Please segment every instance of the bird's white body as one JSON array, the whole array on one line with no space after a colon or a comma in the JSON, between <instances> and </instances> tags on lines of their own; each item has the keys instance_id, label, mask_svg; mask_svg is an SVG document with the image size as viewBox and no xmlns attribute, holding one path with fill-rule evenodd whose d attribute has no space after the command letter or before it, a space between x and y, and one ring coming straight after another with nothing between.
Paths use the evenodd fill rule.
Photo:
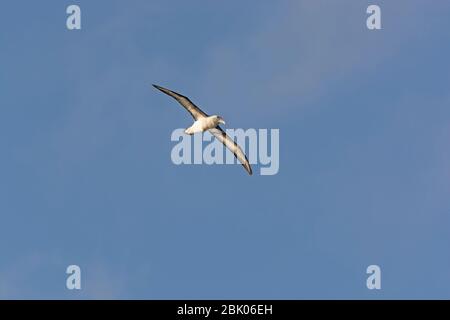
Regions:
<instances>
[{"instance_id":1,"label":"bird's white body","mask_svg":"<svg viewBox=\"0 0 450 320\"><path fill-rule=\"evenodd\" d=\"M214 115L209 117L201 118L199 119L194 122L193 125L185 130L185 133L191 135L199 132L203 132L216 127L221 123L225 123L221 117Z\"/></svg>"}]
</instances>

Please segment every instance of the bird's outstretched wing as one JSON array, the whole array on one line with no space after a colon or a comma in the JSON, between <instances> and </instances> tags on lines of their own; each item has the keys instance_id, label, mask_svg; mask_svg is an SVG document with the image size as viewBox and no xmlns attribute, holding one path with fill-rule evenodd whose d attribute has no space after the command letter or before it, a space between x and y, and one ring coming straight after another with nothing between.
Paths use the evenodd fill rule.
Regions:
<instances>
[{"instance_id":1,"label":"bird's outstretched wing","mask_svg":"<svg viewBox=\"0 0 450 320\"><path fill-rule=\"evenodd\" d=\"M209 128L209 132L212 134L228 148L241 163L245 169L249 174L250 175L252 175L252 169L247 158L245 154L236 142L234 142L218 125L216 128L210 129Z\"/></svg>"},{"instance_id":2,"label":"bird's outstretched wing","mask_svg":"<svg viewBox=\"0 0 450 320\"><path fill-rule=\"evenodd\" d=\"M182 95L170 90L157 85L152 84L155 88L172 97L178 101L192 116L194 120L198 120L199 118L203 118L209 116L205 113L193 103L186 97Z\"/></svg>"}]
</instances>

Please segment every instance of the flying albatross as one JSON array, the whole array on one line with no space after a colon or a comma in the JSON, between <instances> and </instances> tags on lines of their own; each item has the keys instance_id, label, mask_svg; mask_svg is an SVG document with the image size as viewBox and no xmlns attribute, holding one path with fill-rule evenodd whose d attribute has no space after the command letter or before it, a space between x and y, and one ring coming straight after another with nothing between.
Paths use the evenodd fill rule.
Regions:
<instances>
[{"instance_id":1,"label":"flying albatross","mask_svg":"<svg viewBox=\"0 0 450 320\"><path fill-rule=\"evenodd\" d=\"M170 96L176 100L191 114L195 121L192 126L185 130L185 134L193 135L194 133L208 131L213 135L229 149L233 152L234 156L238 159L249 174L252 175L252 169L246 156L240 147L220 128L219 124L226 124L222 117L215 115L209 116L199 108L186 97L182 95L170 90L157 85L152 85L157 89Z\"/></svg>"}]
</instances>

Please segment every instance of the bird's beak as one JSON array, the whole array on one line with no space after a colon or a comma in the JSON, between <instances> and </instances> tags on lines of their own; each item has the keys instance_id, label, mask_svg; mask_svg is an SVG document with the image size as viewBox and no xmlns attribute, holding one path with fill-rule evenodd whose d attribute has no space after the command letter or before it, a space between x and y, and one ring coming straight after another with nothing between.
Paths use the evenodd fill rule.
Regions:
<instances>
[{"instance_id":1,"label":"bird's beak","mask_svg":"<svg viewBox=\"0 0 450 320\"><path fill-rule=\"evenodd\" d=\"M224 124L226 124L224 120L223 119L219 119L219 123L226 125Z\"/></svg>"}]
</instances>

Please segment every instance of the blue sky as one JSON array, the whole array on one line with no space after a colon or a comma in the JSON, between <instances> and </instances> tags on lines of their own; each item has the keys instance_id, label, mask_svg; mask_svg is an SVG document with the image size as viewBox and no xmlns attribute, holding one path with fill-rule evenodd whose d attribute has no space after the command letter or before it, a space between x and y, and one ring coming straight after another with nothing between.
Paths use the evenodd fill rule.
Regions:
<instances>
[{"instance_id":1,"label":"blue sky","mask_svg":"<svg viewBox=\"0 0 450 320\"><path fill-rule=\"evenodd\" d=\"M450 148L450 84L449 1L280 1L262 4L258 1L58 1L19 1L3 1L0 16L0 298L121 299L209 298L334 299L450 298ZM280 128L280 172L274 176L248 176L240 166L173 165L170 158L172 129L189 126L191 119L177 103L150 87L153 82L186 94L207 112L222 114L230 128ZM67 291L65 268L72 263L82 267L82 291ZM82 9L82 31L66 30L66 6L77 3ZM369 31L365 25L367 5L380 4L383 30ZM382 269L382 290L367 290L365 269L375 263Z\"/></svg>"}]
</instances>

